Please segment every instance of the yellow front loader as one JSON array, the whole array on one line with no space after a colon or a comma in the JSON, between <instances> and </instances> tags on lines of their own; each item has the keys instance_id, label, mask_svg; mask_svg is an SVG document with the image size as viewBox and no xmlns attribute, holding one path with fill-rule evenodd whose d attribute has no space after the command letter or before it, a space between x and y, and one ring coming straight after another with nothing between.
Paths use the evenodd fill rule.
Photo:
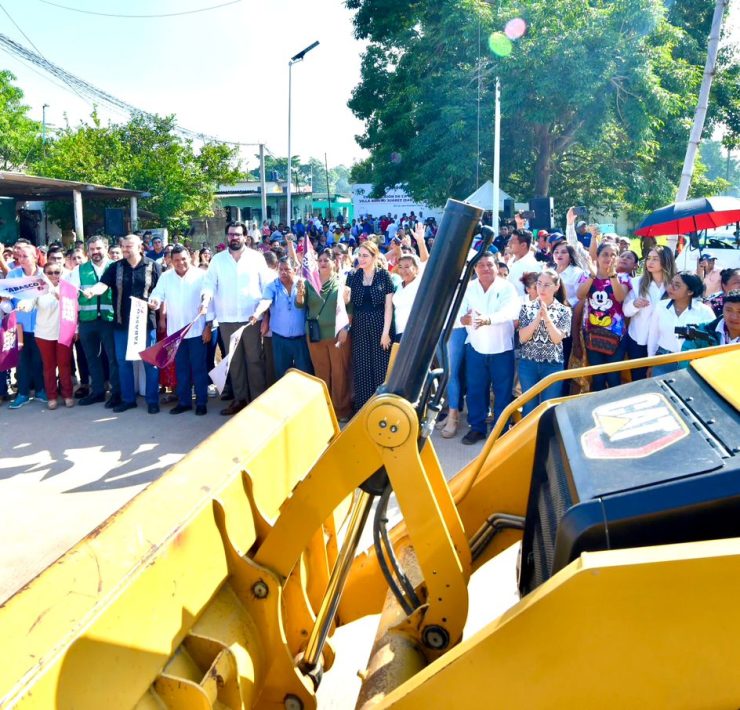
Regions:
<instances>
[{"instance_id":1,"label":"yellow front loader","mask_svg":"<svg viewBox=\"0 0 740 710\"><path fill-rule=\"evenodd\" d=\"M505 433L504 425L522 401L513 402L496 424L479 457L447 481L430 438L444 383L444 368L431 369L440 337L464 287L463 272L479 210L450 200L401 346L384 386L341 431L322 382L293 371L0 607L0 708L155 709L367 707L422 708L526 707L531 708L739 708L740 704L740 435L737 347L730 346L659 358L654 361L691 360L688 367L670 376L632 383L606 392L547 402ZM369 615L380 615L375 641L359 651L366 661L358 698L316 696L334 672L336 630L352 626ZM516 595L503 612L492 600L506 582L494 572L518 553ZM403 520L388 531L386 507L393 493ZM471 579L484 579L482 601L470 606ZM372 531L373 545L360 551L363 530Z\"/></svg>"}]
</instances>

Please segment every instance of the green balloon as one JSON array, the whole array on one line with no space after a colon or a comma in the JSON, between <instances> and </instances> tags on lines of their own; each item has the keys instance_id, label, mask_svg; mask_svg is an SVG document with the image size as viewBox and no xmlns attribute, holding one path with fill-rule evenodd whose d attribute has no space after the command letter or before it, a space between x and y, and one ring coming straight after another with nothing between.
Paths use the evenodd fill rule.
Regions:
<instances>
[{"instance_id":1,"label":"green balloon","mask_svg":"<svg viewBox=\"0 0 740 710\"><path fill-rule=\"evenodd\" d=\"M490 50L496 55L502 57L506 57L511 54L513 47L511 40L502 32L495 32L490 35L488 42Z\"/></svg>"}]
</instances>

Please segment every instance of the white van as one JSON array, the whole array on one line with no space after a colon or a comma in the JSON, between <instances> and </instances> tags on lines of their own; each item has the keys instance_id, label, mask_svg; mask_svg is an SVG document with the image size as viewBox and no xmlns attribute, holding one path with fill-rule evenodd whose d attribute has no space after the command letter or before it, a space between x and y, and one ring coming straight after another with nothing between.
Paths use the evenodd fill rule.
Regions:
<instances>
[{"instance_id":1,"label":"white van","mask_svg":"<svg viewBox=\"0 0 740 710\"><path fill-rule=\"evenodd\" d=\"M717 228L708 232L706 236L702 235L700 239L701 249L693 249L687 245L676 260L678 270L696 272L697 264L700 254L708 253L717 260L716 268L720 269L733 268L740 268L740 232L734 224L723 228Z\"/></svg>"}]
</instances>

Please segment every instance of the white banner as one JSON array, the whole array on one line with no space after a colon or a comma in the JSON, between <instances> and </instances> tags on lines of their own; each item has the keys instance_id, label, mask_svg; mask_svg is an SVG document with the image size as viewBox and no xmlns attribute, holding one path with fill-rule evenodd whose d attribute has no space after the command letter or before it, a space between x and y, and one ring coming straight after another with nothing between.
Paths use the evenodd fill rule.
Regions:
<instances>
[{"instance_id":1,"label":"white banner","mask_svg":"<svg viewBox=\"0 0 740 710\"><path fill-rule=\"evenodd\" d=\"M32 276L30 277L18 277L8 278L0 280L0 297L5 298L28 299L33 298L48 291L48 283L44 276Z\"/></svg>"},{"instance_id":2,"label":"white banner","mask_svg":"<svg viewBox=\"0 0 740 710\"><path fill-rule=\"evenodd\" d=\"M349 324L349 318L346 310L345 295L347 287L340 282L337 295L337 302L335 314L335 336L339 334L339 332Z\"/></svg>"},{"instance_id":3,"label":"white banner","mask_svg":"<svg viewBox=\"0 0 740 710\"><path fill-rule=\"evenodd\" d=\"M227 355L223 358L221 362L208 373L214 385L220 394L222 393L226 383L232 355L235 350L245 328L248 327L259 327L259 322L254 326L245 325L236 330L230 337Z\"/></svg>"},{"instance_id":4,"label":"white banner","mask_svg":"<svg viewBox=\"0 0 740 710\"><path fill-rule=\"evenodd\" d=\"M127 348L126 353L126 360L141 360L140 352L147 348L147 331L148 307L146 301L132 296L131 299L131 309L129 322Z\"/></svg>"}]
</instances>

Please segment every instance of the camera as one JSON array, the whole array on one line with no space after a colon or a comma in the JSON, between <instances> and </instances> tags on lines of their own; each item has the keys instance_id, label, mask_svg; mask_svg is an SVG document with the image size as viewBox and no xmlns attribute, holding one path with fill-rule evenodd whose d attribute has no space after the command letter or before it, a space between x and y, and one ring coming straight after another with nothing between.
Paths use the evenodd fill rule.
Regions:
<instances>
[{"instance_id":1,"label":"camera","mask_svg":"<svg viewBox=\"0 0 740 710\"><path fill-rule=\"evenodd\" d=\"M693 325L688 325L686 326L678 326L674 328L675 335L686 340L704 344L710 346L719 344L719 340L716 334L708 331L703 330Z\"/></svg>"},{"instance_id":2,"label":"camera","mask_svg":"<svg viewBox=\"0 0 740 710\"><path fill-rule=\"evenodd\" d=\"M535 212L531 210L526 210L528 211L523 211L519 213L522 218L526 220L531 220L535 219Z\"/></svg>"}]
</instances>

